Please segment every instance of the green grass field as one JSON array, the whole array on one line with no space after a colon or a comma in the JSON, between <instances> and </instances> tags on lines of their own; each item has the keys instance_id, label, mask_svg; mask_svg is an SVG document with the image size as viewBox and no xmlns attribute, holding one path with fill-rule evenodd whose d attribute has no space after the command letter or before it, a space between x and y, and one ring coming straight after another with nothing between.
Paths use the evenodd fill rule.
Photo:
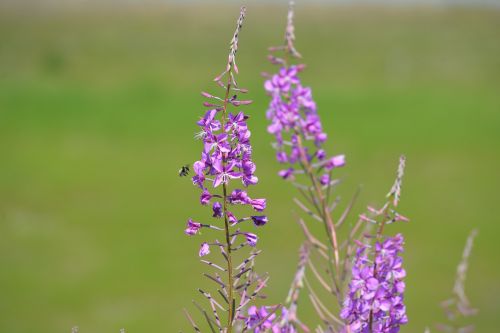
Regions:
<instances>
[{"instance_id":1,"label":"green grass field","mask_svg":"<svg viewBox=\"0 0 500 333\"><path fill-rule=\"evenodd\" d=\"M223 69L238 7L188 6L174 6L44 10L0 10L0 333L67 332L77 324L82 333L117 332L123 326L130 332L177 332L188 327L181 310L199 296L195 288L203 284L202 266L197 259L198 239L189 239L182 234L187 217L202 219L209 213L197 205L198 191L176 174L180 165L197 160L202 146L193 140L196 120L202 113L200 90L212 90L211 78ZM407 300L410 323L403 332L423 332L424 327L444 318L437 304L450 295L456 268L468 231L479 228L467 286L473 304L481 309L474 320L480 332L496 332L500 307L500 222L498 215L500 156L500 11L481 9L341 7L297 6L297 46L309 66L302 79L312 86L329 139L328 148L331 152L347 154L348 166L336 174L345 180L338 193L347 201L360 183L364 188L354 213L361 213L367 203L380 203L391 184L400 152L407 154L408 162L401 209L413 222L387 229L391 232L402 231L406 236ZM248 17L241 35L239 56L240 84L250 88L254 104L248 109L260 184L251 191L267 198L271 223L261 231L259 270L270 272L269 302L276 303L284 299L295 268L297 250L302 238L291 208L292 187L275 176L278 169L266 130L265 112L267 101L259 72L273 69L265 60L267 46L281 42L286 8L278 6L253 6L248 2ZM312 312L304 308L303 316L309 323L317 321Z\"/></svg>"}]
</instances>

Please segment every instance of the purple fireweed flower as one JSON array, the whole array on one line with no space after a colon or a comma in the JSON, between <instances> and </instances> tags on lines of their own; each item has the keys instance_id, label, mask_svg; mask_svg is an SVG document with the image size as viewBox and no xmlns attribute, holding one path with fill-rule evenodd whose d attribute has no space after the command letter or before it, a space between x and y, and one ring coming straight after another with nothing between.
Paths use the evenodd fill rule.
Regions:
<instances>
[{"instance_id":1,"label":"purple fireweed flower","mask_svg":"<svg viewBox=\"0 0 500 333\"><path fill-rule=\"evenodd\" d=\"M326 170L331 170L335 168L341 167L345 165L345 155L336 155L338 156L334 156L327 161L324 166Z\"/></svg>"},{"instance_id":2,"label":"purple fireweed flower","mask_svg":"<svg viewBox=\"0 0 500 333\"><path fill-rule=\"evenodd\" d=\"M265 210L266 206L266 199L251 199L248 201L251 206L257 211L261 211Z\"/></svg>"},{"instance_id":3,"label":"purple fireweed flower","mask_svg":"<svg viewBox=\"0 0 500 333\"><path fill-rule=\"evenodd\" d=\"M185 232L186 234L191 236L197 234L198 230L202 228L202 224L194 221L191 219L190 218L187 222L187 227L185 230Z\"/></svg>"},{"instance_id":4,"label":"purple fireweed flower","mask_svg":"<svg viewBox=\"0 0 500 333\"><path fill-rule=\"evenodd\" d=\"M284 179L292 179L293 181L294 175L294 169L292 168L287 168L289 169L282 170L278 172L278 175Z\"/></svg>"},{"instance_id":5,"label":"purple fireweed flower","mask_svg":"<svg viewBox=\"0 0 500 333\"><path fill-rule=\"evenodd\" d=\"M249 198L247 192L244 191L239 189L235 189L231 194L228 199L231 204L247 204L249 200Z\"/></svg>"},{"instance_id":6,"label":"purple fireweed flower","mask_svg":"<svg viewBox=\"0 0 500 333\"><path fill-rule=\"evenodd\" d=\"M347 322L350 332L355 333L361 332L388 333L398 332L401 325L406 324L408 320L404 303L404 296L405 284L403 280L406 274L402 264L403 260L399 255L403 250L403 236L399 234L394 237L389 237L382 241L377 241L373 249L363 244L359 244L352 269L352 276L349 286L349 291L343 303L343 307L340 316ZM374 255L374 259L370 261L370 254Z\"/></svg>"},{"instance_id":7,"label":"purple fireweed flower","mask_svg":"<svg viewBox=\"0 0 500 333\"><path fill-rule=\"evenodd\" d=\"M236 160L231 160L228 164L224 164L223 161L222 154L221 157L214 160L213 168L216 174L213 183L213 187L217 187L222 184L228 184L230 179L236 179L241 178L241 173L236 171Z\"/></svg>"},{"instance_id":8,"label":"purple fireweed flower","mask_svg":"<svg viewBox=\"0 0 500 333\"><path fill-rule=\"evenodd\" d=\"M322 160L327 156L325 151L322 149L318 149L316 153L316 157L321 161Z\"/></svg>"},{"instance_id":9,"label":"purple fireweed flower","mask_svg":"<svg viewBox=\"0 0 500 333\"><path fill-rule=\"evenodd\" d=\"M252 305L248 310L248 315L240 318L245 320L245 326L254 333L268 332L271 333L296 333L298 332L294 325L288 320L288 310L282 306L280 315L275 308L268 306L257 307Z\"/></svg>"},{"instance_id":10,"label":"purple fireweed flower","mask_svg":"<svg viewBox=\"0 0 500 333\"><path fill-rule=\"evenodd\" d=\"M268 132L274 136L276 141L274 146L277 151L276 156L279 163L288 164L288 168L278 173L284 179L292 179L294 168L301 169L305 166L296 164L312 163L315 157L320 163L311 165L316 168L323 167L328 171L334 168L343 166L345 162L343 155L335 156L329 159L325 151L322 147L328 137L323 128L316 104L312 96L312 89L302 85L299 75L304 69L305 65L290 65L285 60L270 56L272 64L280 64L281 67L277 73L268 77L264 84L264 88L271 99L266 114L270 122ZM271 51L282 50L293 58L301 58L293 46L294 39L292 18L294 10L290 10L286 37L287 43L284 47L271 48Z\"/></svg>"},{"instance_id":11,"label":"purple fireweed flower","mask_svg":"<svg viewBox=\"0 0 500 333\"><path fill-rule=\"evenodd\" d=\"M330 182L330 178L329 174L325 174L320 177L320 182L322 185L326 185Z\"/></svg>"},{"instance_id":12,"label":"purple fireweed flower","mask_svg":"<svg viewBox=\"0 0 500 333\"><path fill-rule=\"evenodd\" d=\"M286 163L288 162L288 158L287 154L283 151L279 151L276 153L276 157L279 163Z\"/></svg>"},{"instance_id":13,"label":"purple fireweed flower","mask_svg":"<svg viewBox=\"0 0 500 333\"><path fill-rule=\"evenodd\" d=\"M257 184L258 180L258 179L254 174L256 168L254 163L250 161L244 161L242 162L242 166L243 172L242 181L245 186L253 185Z\"/></svg>"},{"instance_id":14,"label":"purple fireweed flower","mask_svg":"<svg viewBox=\"0 0 500 333\"><path fill-rule=\"evenodd\" d=\"M268 332L274 326L273 322L276 317L277 316L273 313L269 316L268 307L264 306L259 308L255 306L251 306L248 310L248 316L245 320L245 326L253 332L258 333Z\"/></svg>"},{"instance_id":15,"label":"purple fireweed flower","mask_svg":"<svg viewBox=\"0 0 500 333\"><path fill-rule=\"evenodd\" d=\"M232 212L228 211L226 213L227 218L228 216L228 221L232 224L237 223L238 221L238 220Z\"/></svg>"},{"instance_id":16,"label":"purple fireweed flower","mask_svg":"<svg viewBox=\"0 0 500 333\"><path fill-rule=\"evenodd\" d=\"M208 190L204 189L201 195L200 196L200 203L203 205L208 205L212 197L212 196Z\"/></svg>"},{"instance_id":17,"label":"purple fireweed flower","mask_svg":"<svg viewBox=\"0 0 500 333\"><path fill-rule=\"evenodd\" d=\"M256 226L261 226L265 225L268 221L267 216L251 216L251 218Z\"/></svg>"},{"instance_id":18,"label":"purple fireweed flower","mask_svg":"<svg viewBox=\"0 0 500 333\"><path fill-rule=\"evenodd\" d=\"M253 247L255 247L257 243L258 239L258 236L255 234L247 232L239 232L235 234L238 235L242 235L245 237L247 244Z\"/></svg>"},{"instance_id":19,"label":"purple fireweed flower","mask_svg":"<svg viewBox=\"0 0 500 333\"><path fill-rule=\"evenodd\" d=\"M204 242L203 242L200 247L199 254L200 258L201 257L208 255L210 252L210 248L208 243Z\"/></svg>"},{"instance_id":20,"label":"purple fireweed flower","mask_svg":"<svg viewBox=\"0 0 500 333\"><path fill-rule=\"evenodd\" d=\"M213 217L218 218L222 217L223 215L222 204L221 206L220 202L214 202L213 207Z\"/></svg>"},{"instance_id":21,"label":"purple fireweed flower","mask_svg":"<svg viewBox=\"0 0 500 333\"><path fill-rule=\"evenodd\" d=\"M228 198L229 203L235 205L235 204L244 205L250 205L257 211L261 211L265 210L267 201L266 200L261 198L257 199L253 199L248 196L247 192L237 189L238 190L234 190Z\"/></svg>"}]
</instances>

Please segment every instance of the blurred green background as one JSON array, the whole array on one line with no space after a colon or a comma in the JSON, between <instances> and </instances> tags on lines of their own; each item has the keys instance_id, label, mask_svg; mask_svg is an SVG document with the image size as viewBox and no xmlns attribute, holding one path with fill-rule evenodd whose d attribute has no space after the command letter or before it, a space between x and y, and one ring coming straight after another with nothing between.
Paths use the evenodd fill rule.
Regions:
<instances>
[{"instance_id":1,"label":"blurred green background","mask_svg":"<svg viewBox=\"0 0 500 333\"><path fill-rule=\"evenodd\" d=\"M197 255L199 240L182 235L187 217L203 220L210 213L198 205L198 190L176 175L178 168L199 158L201 143L193 141L196 120L202 113L200 90L216 91L210 79L222 71L238 11L237 5L217 5L207 2L200 4L127 4L48 6L35 2L0 7L0 333L67 332L77 324L82 332L116 332L123 326L130 332L175 332L188 327L181 310L199 297L196 288L204 283ZM408 160L401 210L413 222L388 229L390 233L401 231L406 235L407 300L410 323L403 331L418 332L444 318L437 303L449 296L467 233L474 227L480 231L472 256L467 288L473 305L481 309L474 321L480 332L496 332L500 307L500 222L498 216L500 178L500 11L491 8L459 7L414 7L298 5L296 17L297 46L308 66L302 82L312 86L329 139L328 151L347 154L348 165L336 174L345 180L338 192L346 202L360 183L364 187L353 216L363 211L366 203L381 203L394 178L399 153L406 153ZM287 6L247 2L248 15L241 37L239 54L240 84L249 88L254 104L248 108L260 184L251 192L268 198L270 223L261 231L259 271L271 273L268 291L270 304L284 299L295 269L297 250L302 238L291 208L292 187L275 176L278 169L266 130L265 110L268 99L263 92L260 72L275 69L266 62L266 47L281 43ZM308 323L317 321L305 302L303 316Z\"/></svg>"}]
</instances>

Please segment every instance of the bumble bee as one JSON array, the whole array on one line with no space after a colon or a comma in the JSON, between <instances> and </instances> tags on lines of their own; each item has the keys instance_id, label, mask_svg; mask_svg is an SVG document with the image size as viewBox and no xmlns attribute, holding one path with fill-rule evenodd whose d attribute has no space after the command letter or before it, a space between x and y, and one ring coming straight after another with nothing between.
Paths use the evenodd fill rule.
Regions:
<instances>
[{"instance_id":1,"label":"bumble bee","mask_svg":"<svg viewBox=\"0 0 500 333\"><path fill-rule=\"evenodd\" d=\"M187 164L183 166L179 169L178 173L180 177L184 177L189 175L190 170L190 166Z\"/></svg>"}]
</instances>

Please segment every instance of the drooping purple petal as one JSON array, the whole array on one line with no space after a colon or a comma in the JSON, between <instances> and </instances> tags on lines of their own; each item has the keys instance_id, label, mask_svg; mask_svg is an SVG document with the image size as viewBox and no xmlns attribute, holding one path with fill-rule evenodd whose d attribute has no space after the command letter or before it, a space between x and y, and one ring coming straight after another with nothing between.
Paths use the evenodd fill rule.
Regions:
<instances>
[{"instance_id":1,"label":"drooping purple petal","mask_svg":"<svg viewBox=\"0 0 500 333\"><path fill-rule=\"evenodd\" d=\"M202 228L202 224L194 221L192 219L188 219L187 224L187 226L185 230L185 233L190 236L197 234L198 231Z\"/></svg>"},{"instance_id":2,"label":"drooping purple petal","mask_svg":"<svg viewBox=\"0 0 500 333\"><path fill-rule=\"evenodd\" d=\"M223 216L223 212L221 203L217 201L215 202L214 203L212 208L213 212L213 217L217 218L221 218Z\"/></svg>"},{"instance_id":3,"label":"drooping purple petal","mask_svg":"<svg viewBox=\"0 0 500 333\"><path fill-rule=\"evenodd\" d=\"M251 218L256 226L261 226L265 225L268 221L268 220L267 216L263 216L265 215L261 216L251 216Z\"/></svg>"},{"instance_id":4,"label":"drooping purple petal","mask_svg":"<svg viewBox=\"0 0 500 333\"><path fill-rule=\"evenodd\" d=\"M210 248L208 243L205 242L201 244L199 252L199 256L202 257L208 255L210 252Z\"/></svg>"}]
</instances>

